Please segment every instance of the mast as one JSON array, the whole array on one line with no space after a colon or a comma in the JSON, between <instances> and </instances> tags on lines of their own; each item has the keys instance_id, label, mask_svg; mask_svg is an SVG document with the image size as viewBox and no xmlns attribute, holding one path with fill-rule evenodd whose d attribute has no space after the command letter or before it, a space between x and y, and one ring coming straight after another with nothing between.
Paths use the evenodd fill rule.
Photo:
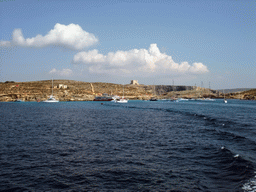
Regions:
<instances>
[{"instance_id":1,"label":"mast","mask_svg":"<svg viewBox=\"0 0 256 192\"><path fill-rule=\"evenodd\" d=\"M123 85L123 99L124 97L124 83Z\"/></svg>"},{"instance_id":2,"label":"mast","mask_svg":"<svg viewBox=\"0 0 256 192\"><path fill-rule=\"evenodd\" d=\"M52 79L52 97L53 95L53 77Z\"/></svg>"}]
</instances>

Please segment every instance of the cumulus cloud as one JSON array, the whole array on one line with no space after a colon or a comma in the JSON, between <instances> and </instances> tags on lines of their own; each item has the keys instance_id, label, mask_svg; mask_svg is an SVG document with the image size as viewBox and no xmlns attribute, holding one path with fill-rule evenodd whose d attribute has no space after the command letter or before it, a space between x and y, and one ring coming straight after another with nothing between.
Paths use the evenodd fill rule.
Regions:
<instances>
[{"instance_id":1,"label":"cumulus cloud","mask_svg":"<svg viewBox=\"0 0 256 192\"><path fill-rule=\"evenodd\" d=\"M51 30L44 36L40 35L40 34L35 37L25 39L22 33L22 29L16 29L13 31L12 40L10 41L0 41L0 46L6 47L9 46L35 47L38 48L49 46L57 46L78 50L80 50L84 48L92 45L98 42L98 40L94 35L83 30L79 25L75 24L63 25L58 23L53 27L55 28Z\"/></svg>"},{"instance_id":2,"label":"cumulus cloud","mask_svg":"<svg viewBox=\"0 0 256 192\"><path fill-rule=\"evenodd\" d=\"M122 74L126 74L149 75L153 73L158 74L183 74L181 73L196 74L207 73L209 71L205 65L201 63L194 63L191 65L187 62L177 63L173 61L172 57L164 53L161 53L159 49L156 44L151 44L148 50L144 49L135 49L127 51L110 52L106 55L100 54L97 50L93 50L85 52L80 52L76 54L73 58L73 64L84 64L89 66L89 71L92 73Z\"/></svg>"},{"instance_id":3,"label":"cumulus cloud","mask_svg":"<svg viewBox=\"0 0 256 192\"><path fill-rule=\"evenodd\" d=\"M66 69L58 70L54 68L48 73L51 74L52 74L60 76L67 76L65 77L70 76L74 73L73 72L71 69Z\"/></svg>"}]
</instances>

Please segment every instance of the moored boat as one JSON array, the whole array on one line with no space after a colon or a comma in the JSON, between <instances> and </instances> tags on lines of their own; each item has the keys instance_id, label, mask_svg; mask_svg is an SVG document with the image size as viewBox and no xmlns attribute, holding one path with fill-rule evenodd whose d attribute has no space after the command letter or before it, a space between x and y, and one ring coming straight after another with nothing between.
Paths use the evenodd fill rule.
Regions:
<instances>
[{"instance_id":1,"label":"moored boat","mask_svg":"<svg viewBox=\"0 0 256 192\"><path fill-rule=\"evenodd\" d=\"M101 95L103 96L96 96L93 101L112 101L113 99L113 97L105 93L103 94Z\"/></svg>"},{"instance_id":2,"label":"moored boat","mask_svg":"<svg viewBox=\"0 0 256 192\"><path fill-rule=\"evenodd\" d=\"M116 99L115 102L118 103L128 103L128 99L126 99L123 97L120 99Z\"/></svg>"},{"instance_id":3,"label":"moored boat","mask_svg":"<svg viewBox=\"0 0 256 192\"><path fill-rule=\"evenodd\" d=\"M44 102L51 102L49 103L54 102L58 102L60 101L56 99L55 96L51 95L50 95L48 99L43 101Z\"/></svg>"},{"instance_id":4,"label":"moored boat","mask_svg":"<svg viewBox=\"0 0 256 192\"><path fill-rule=\"evenodd\" d=\"M117 103L128 103L128 99L125 99L124 96L124 84L123 87L123 95L121 99L119 96L118 96L114 98L114 102Z\"/></svg>"},{"instance_id":5,"label":"moored boat","mask_svg":"<svg viewBox=\"0 0 256 192\"><path fill-rule=\"evenodd\" d=\"M152 97L148 100L151 101L157 101L159 100L155 97Z\"/></svg>"},{"instance_id":6,"label":"moored boat","mask_svg":"<svg viewBox=\"0 0 256 192\"><path fill-rule=\"evenodd\" d=\"M53 78L52 81L52 93L47 100L42 101L44 102L53 103L54 102L58 102L60 101L56 99L54 95L53 97Z\"/></svg>"}]
</instances>

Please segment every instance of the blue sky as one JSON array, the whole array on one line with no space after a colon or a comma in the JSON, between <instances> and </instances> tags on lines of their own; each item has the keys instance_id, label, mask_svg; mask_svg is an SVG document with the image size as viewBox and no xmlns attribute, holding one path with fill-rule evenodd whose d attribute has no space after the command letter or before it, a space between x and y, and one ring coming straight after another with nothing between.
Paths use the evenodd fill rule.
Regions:
<instances>
[{"instance_id":1,"label":"blue sky","mask_svg":"<svg viewBox=\"0 0 256 192\"><path fill-rule=\"evenodd\" d=\"M139 0L76 0L72 1L64 0L0 0L0 52L1 56L0 63L0 81L31 81L53 79L66 79L90 82L128 83L134 78L142 84L152 84L179 85L202 85L208 88L210 83L212 89L233 88L256 88L256 82L256 1L252 0Z\"/></svg>"}]
</instances>

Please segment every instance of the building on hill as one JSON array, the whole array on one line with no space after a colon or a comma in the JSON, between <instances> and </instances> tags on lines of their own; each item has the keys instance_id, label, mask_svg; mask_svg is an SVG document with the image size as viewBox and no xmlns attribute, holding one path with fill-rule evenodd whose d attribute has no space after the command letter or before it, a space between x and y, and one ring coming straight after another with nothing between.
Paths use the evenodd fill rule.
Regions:
<instances>
[{"instance_id":1,"label":"building on hill","mask_svg":"<svg viewBox=\"0 0 256 192\"><path fill-rule=\"evenodd\" d=\"M131 83L129 84L138 85L139 85L138 80L131 80Z\"/></svg>"},{"instance_id":2,"label":"building on hill","mask_svg":"<svg viewBox=\"0 0 256 192\"><path fill-rule=\"evenodd\" d=\"M64 88L62 89L67 89L67 85L61 84L59 84L58 87L59 89Z\"/></svg>"}]
</instances>

